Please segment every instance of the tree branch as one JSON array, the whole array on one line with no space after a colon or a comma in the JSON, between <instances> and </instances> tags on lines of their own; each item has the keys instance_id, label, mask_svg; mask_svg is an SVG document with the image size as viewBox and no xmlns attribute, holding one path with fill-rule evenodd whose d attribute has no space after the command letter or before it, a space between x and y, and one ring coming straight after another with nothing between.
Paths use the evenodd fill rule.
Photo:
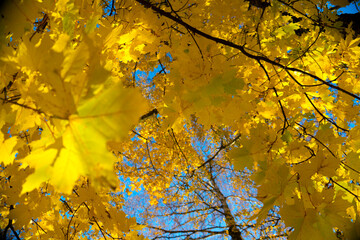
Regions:
<instances>
[{"instance_id":1,"label":"tree branch","mask_svg":"<svg viewBox=\"0 0 360 240\"><path fill-rule=\"evenodd\" d=\"M149 8L162 16L172 20L186 28L188 30L192 31L193 33L215 42L238 50L247 57L257 61L263 61L288 71L300 73L317 80L321 82L331 88L342 92L356 99L360 100L360 97L355 94L348 91L330 83L332 81L326 81L317 76L313 74L300 69L286 66L280 63L263 56L254 55L245 50L245 47L223 39L212 36L192 26L175 16L174 16L169 12L167 12L157 7L153 4L146 0L135 0L139 3L142 4L145 8ZM305 86L298 82L296 82L302 86Z\"/></svg>"},{"instance_id":2,"label":"tree branch","mask_svg":"<svg viewBox=\"0 0 360 240\"><path fill-rule=\"evenodd\" d=\"M213 160L215 159L222 150L227 148L228 147L241 137L241 134L238 134L235 138L228 143L224 145L222 144L214 155L207 160L193 171L192 175L193 177L193 175L196 170L201 168L212 161Z\"/></svg>"}]
</instances>

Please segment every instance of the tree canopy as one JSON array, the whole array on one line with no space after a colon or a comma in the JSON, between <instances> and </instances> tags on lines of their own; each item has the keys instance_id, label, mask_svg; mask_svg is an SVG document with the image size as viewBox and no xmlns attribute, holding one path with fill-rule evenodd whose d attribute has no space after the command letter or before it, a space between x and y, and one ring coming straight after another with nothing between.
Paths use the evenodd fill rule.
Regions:
<instances>
[{"instance_id":1,"label":"tree canopy","mask_svg":"<svg viewBox=\"0 0 360 240\"><path fill-rule=\"evenodd\" d=\"M316 0L91 0L26 1L8 0L1 3L0 14L0 184L0 239L260 239L360 239L360 134L359 121L360 79L359 14L341 14L341 8L350 4L345 0L320 1Z\"/></svg>"}]
</instances>

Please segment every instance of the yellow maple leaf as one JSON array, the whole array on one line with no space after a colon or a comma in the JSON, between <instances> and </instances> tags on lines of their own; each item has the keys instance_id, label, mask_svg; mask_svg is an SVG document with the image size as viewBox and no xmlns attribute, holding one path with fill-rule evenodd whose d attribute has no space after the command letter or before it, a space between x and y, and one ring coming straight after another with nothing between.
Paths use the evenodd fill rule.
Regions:
<instances>
[{"instance_id":1,"label":"yellow maple leaf","mask_svg":"<svg viewBox=\"0 0 360 240\"><path fill-rule=\"evenodd\" d=\"M51 165L57 153L58 152L54 149L49 149L44 151L45 150L41 149L41 148L33 152L25 158L23 162L27 165L24 166L30 165L28 166L35 168L35 172L27 177L24 184L23 185L22 189L21 194L32 191L32 190L37 188L41 185L40 184L48 180L52 174L52 170Z\"/></svg>"},{"instance_id":2,"label":"yellow maple leaf","mask_svg":"<svg viewBox=\"0 0 360 240\"><path fill-rule=\"evenodd\" d=\"M41 183L48 180L56 187L57 191L70 194L77 179L81 176L89 176L92 180L103 179L108 183L114 182L116 176L113 171L113 165L116 159L107 149L106 142L112 139L119 139L126 136L133 125L136 124L140 117L147 110L147 105L141 94L134 89L125 89L119 85L117 85L105 91L101 94L83 103L78 109L78 115L71 115L68 120L63 120L67 125L64 132L60 138L56 138L57 142L62 140L62 144L56 144L48 145L46 150L40 147L39 152L34 152L25 159L25 163L36 169L35 172L28 177L23 188L22 193L30 191L40 186Z\"/></svg>"},{"instance_id":3,"label":"yellow maple leaf","mask_svg":"<svg viewBox=\"0 0 360 240\"><path fill-rule=\"evenodd\" d=\"M13 150L14 147L17 143L17 139L14 137L4 140L4 137L2 133L0 133L0 153L1 159L0 163L1 163L6 166L7 165L12 163L15 158L15 153Z\"/></svg>"},{"instance_id":4,"label":"yellow maple leaf","mask_svg":"<svg viewBox=\"0 0 360 240\"><path fill-rule=\"evenodd\" d=\"M52 49L53 50L56 52L62 52L65 48L67 44L70 39L70 36L66 34L61 34L58 39L53 46Z\"/></svg>"},{"instance_id":5,"label":"yellow maple leaf","mask_svg":"<svg viewBox=\"0 0 360 240\"><path fill-rule=\"evenodd\" d=\"M107 149L106 144L109 139L118 139L127 136L129 130L138 120L148 107L139 92L133 89L125 89L118 85L107 90L98 96L84 103L78 110L78 115L70 116L69 124L63 135L63 144L65 148L61 150L60 155L56 160L54 166L53 174L50 181L59 191L70 193L77 179L82 175L86 175L93 179L105 178L107 182L111 183L116 176L113 172L113 165L116 159Z\"/></svg>"}]
</instances>

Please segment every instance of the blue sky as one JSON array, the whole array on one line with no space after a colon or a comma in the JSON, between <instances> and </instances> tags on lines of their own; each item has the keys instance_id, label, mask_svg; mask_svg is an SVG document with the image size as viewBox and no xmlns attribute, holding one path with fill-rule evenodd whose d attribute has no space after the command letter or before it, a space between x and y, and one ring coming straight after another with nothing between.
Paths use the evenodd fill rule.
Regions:
<instances>
[{"instance_id":1,"label":"blue sky","mask_svg":"<svg viewBox=\"0 0 360 240\"><path fill-rule=\"evenodd\" d=\"M338 11L342 11L344 13L357 13L358 11L356 8L355 4L357 3L353 2L351 4L346 7L338 9L340 10Z\"/></svg>"}]
</instances>

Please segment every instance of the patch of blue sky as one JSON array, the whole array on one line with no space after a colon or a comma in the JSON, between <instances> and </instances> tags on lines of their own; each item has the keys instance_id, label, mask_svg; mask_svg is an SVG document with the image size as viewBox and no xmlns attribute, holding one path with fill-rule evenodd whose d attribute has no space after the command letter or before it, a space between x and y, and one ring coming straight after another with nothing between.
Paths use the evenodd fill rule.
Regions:
<instances>
[{"instance_id":1,"label":"patch of blue sky","mask_svg":"<svg viewBox=\"0 0 360 240\"><path fill-rule=\"evenodd\" d=\"M95 231L92 226L93 225L89 224L89 229L85 232L82 233L82 235L87 237L88 239L92 239L93 234L94 236ZM101 239L102 235L101 237L98 239Z\"/></svg>"},{"instance_id":2,"label":"patch of blue sky","mask_svg":"<svg viewBox=\"0 0 360 240\"><path fill-rule=\"evenodd\" d=\"M154 219L152 224L156 222L164 222L164 221L173 226L177 229L192 229L195 223L190 219L194 219L198 217L198 213L195 211L192 213L187 214L180 219L174 219L177 217L163 217L165 218L158 217ZM220 231L227 227L220 214L216 215L211 214L208 218L203 221L204 226L206 226L214 231L218 230ZM194 192L190 193L190 195L186 197L186 196L182 194L185 190L178 189L180 182L176 184L173 182L170 187L179 194L183 195L186 203L187 200L190 204L197 193ZM211 202L214 197L210 192L203 191L197 194L201 194L203 198ZM206 208L206 204L202 206L201 203L195 206L200 209L201 207ZM202 233L195 234L191 237L202 237ZM158 207L166 206L160 201ZM233 189L229 189L229 194L234 194ZM149 230L145 229L142 232L146 234ZM182 227L176 227L177 222ZM229 185L225 181L222 185ZM191 204L186 206L188 206L193 210ZM182 240L181 235L176 236ZM222 174L225 179L227 174ZM238 208L241 207L235 204L233 204ZM207 179L203 179L203 181L210 181ZM215 237L216 238L208 238L211 239L219 239ZM145 205L141 205L142 209ZM160 215L163 212L159 212ZM136 214L135 217L139 217ZM136 218L140 220L142 218ZM219 174L217 177L220 178ZM189 184L192 185L191 181ZM130 197L134 197L133 195Z\"/></svg>"},{"instance_id":3,"label":"patch of blue sky","mask_svg":"<svg viewBox=\"0 0 360 240\"><path fill-rule=\"evenodd\" d=\"M204 158L209 158L213 154L212 149L214 149L216 147L214 143L213 144L213 140L206 136L205 135L202 142L201 142L198 140L196 136L190 138L193 140L191 142L192 147L196 150L198 154Z\"/></svg>"},{"instance_id":4,"label":"patch of blue sky","mask_svg":"<svg viewBox=\"0 0 360 240\"><path fill-rule=\"evenodd\" d=\"M332 112L333 111L330 111L325 108L326 113L327 117L328 117L334 121L336 124L337 117L334 116ZM355 127L356 123L356 121L347 121L348 128L349 130ZM346 132L339 132L341 131L338 132L340 136L344 136L345 137L347 135ZM332 125L331 128L333 127Z\"/></svg>"},{"instance_id":5,"label":"patch of blue sky","mask_svg":"<svg viewBox=\"0 0 360 240\"><path fill-rule=\"evenodd\" d=\"M60 216L62 216L62 218L66 218L65 217L69 219L73 216L72 215L70 211L71 210L66 207L64 208L68 210L64 211L61 211L60 209ZM67 201L65 197L63 196L61 196L59 200L60 201L64 204L68 202Z\"/></svg>"},{"instance_id":6,"label":"patch of blue sky","mask_svg":"<svg viewBox=\"0 0 360 240\"><path fill-rule=\"evenodd\" d=\"M140 81L138 80L145 79L146 79L146 83L150 84L155 76L160 72L163 70L161 65L159 63L159 65L155 67L152 71L146 72L147 71L136 70L133 74L134 77L135 75L135 80ZM168 72L170 71L166 70L165 69L166 73L170 73Z\"/></svg>"},{"instance_id":7,"label":"patch of blue sky","mask_svg":"<svg viewBox=\"0 0 360 240\"><path fill-rule=\"evenodd\" d=\"M130 178L126 178L122 175L118 173L118 178L125 186L124 192L112 193L114 195L121 195L124 200L125 204L122 210L130 217L134 217L139 220L141 219L141 215L144 211L146 206L150 205L149 201L149 197L146 193L145 189L143 185L140 186L140 189L133 189L131 186L133 182L132 182ZM123 157L122 161L127 165L132 167L136 166L135 165L131 160L126 158L127 157ZM133 206L133 202L137 202L137 206ZM112 203L113 206L116 203Z\"/></svg>"},{"instance_id":8,"label":"patch of blue sky","mask_svg":"<svg viewBox=\"0 0 360 240\"><path fill-rule=\"evenodd\" d=\"M338 9L338 12L350 14L354 14L359 12L357 6L356 7L357 1L353 1L355 2L351 2L348 6L341 8Z\"/></svg>"},{"instance_id":9,"label":"patch of blue sky","mask_svg":"<svg viewBox=\"0 0 360 240\"><path fill-rule=\"evenodd\" d=\"M135 134L131 139L131 141L135 141L140 140L140 139L139 135ZM140 129L140 127L137 127L133 130L136 132L138 132Z\"/></svg>"},{"instance_id":10,"label":"patch of blue sky","mask_svg":"<svg viewBox=\"0 0 360 240\"><path fill-rule=\"evenodd\" d=\"M357 106L360 105L360 100L357 99L353 99L353 106ZM360 97L359 93L358 95L357 93L356 95Z\"/></svg>"},{"instance_id":11,"label":"patch of blue sky","mask_svg":"<svg viewBox=\"0 0 360 240\"><path fill-rule=\"evenodd\" d=\"M169 57L169 61L172 62L173 59L170 53L166 53L166 56Z\"/></svg>"},{"instance_id":12,"label":"patch of blue sky","mask_svg":"<svg viewBox=\"0 0 360 240\"><path fill-rule=\"evenodd\" d=\"M353 14L358 12L358 10L355 4L356 4L356 1L353 2L346 6L338 9L338 13L340 14L344 13L349 14ZM330 7L328 8L335 7L335 5L333 5L329 2L327 2L327 6ZM322 13L322 9L318 8L318 9L321 10Z\"/></svg>"},{"instance_id":13,"label":"patch of blue sky","mask_svg":"<svg viewBox=\"0 0 360 240\"><path fill-rule=\"evenodd\" d=\"M135 70L137 71L133 72L133 76L135 79L136 84L137 86L141 85L142 88L146 90L148 94L147 98L150 100L154 99L153 98L152 93L155 88L156 88L156 83L155 85L154 79L158 73L169 73L169 69L168 71L163 65L159 64L153 70L146 72L147 71Z\"/></svg>"},{"instance_id":14,"label":"patch of blue sky","mask_svg":"<svg viewBox=\"0 0 360 240\"><path fill-rule=\"evenodd\" d=\"M129 200L134 197L139 195L143 195L145 191L144 186L141 186L140 189L133 189L131 186L132 182L131 182L130 178L124 178L121 174L119 177L119 180L125 184L125 190L122 194L124 198L125 201ZM127 192L131 192L131 195L128 195ZM118 193L116 194L120 194L122 193Z\"/></svg>"},{"instance_id":15,"label":"patch of blue sky","mask_svg":"<svg viewBox=\"0 0 360 240\"><path fill-rule=\"evenodd\" d=\"M114 11L111 11L112 6L113 8L111 0L108 1L102 1L103 6L104 5L103 9L105 17L106 16L110 16L110 12L112 17L114 15L116 14L116 11L112 10Z\"/></svg>"},{"instance_id":16,"label":"patch of blue sky","mask_svg":"<svg viewBox=\"0 0 360 240\"><path fill-rule=\"evenodd\" d=\"M356 125L356 121L348 121L348 125L349 129L351 129L355 127Z\"/></svg>"}]
</instances>

